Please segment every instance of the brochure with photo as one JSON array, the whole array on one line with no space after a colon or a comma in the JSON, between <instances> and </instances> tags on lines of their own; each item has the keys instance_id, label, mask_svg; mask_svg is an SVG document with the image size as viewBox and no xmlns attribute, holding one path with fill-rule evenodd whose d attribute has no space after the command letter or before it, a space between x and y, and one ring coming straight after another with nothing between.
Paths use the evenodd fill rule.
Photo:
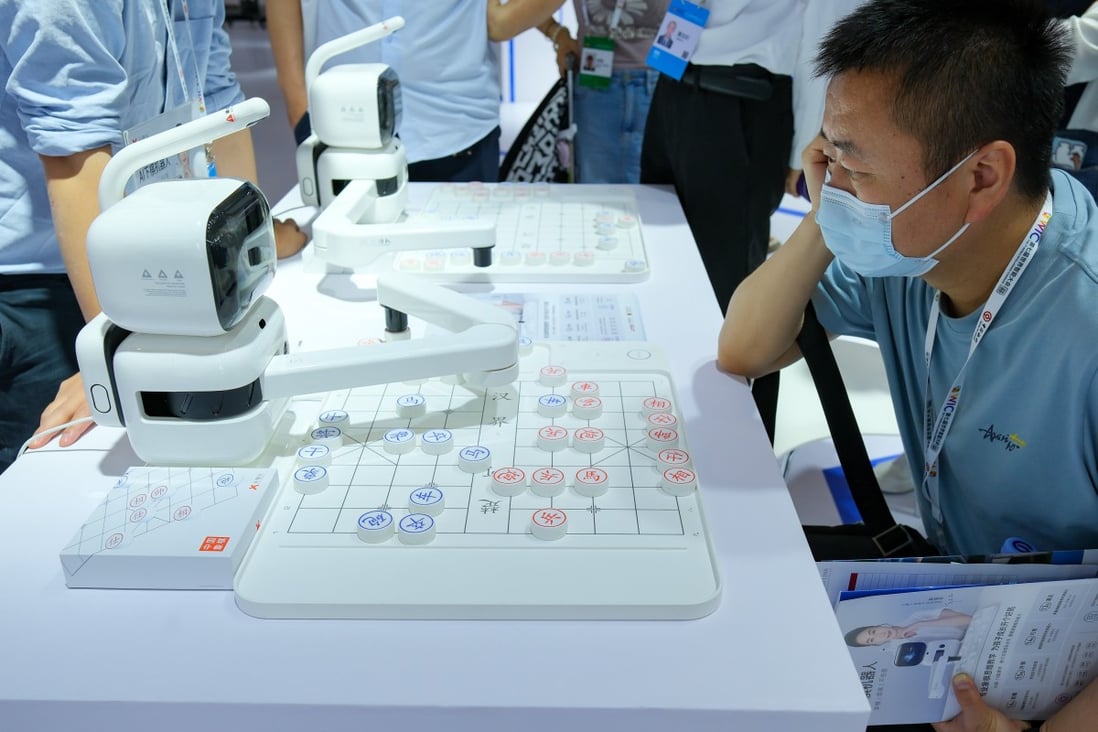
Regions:
<instances>
[{"instance_id":1,"label":"brochure with photo","mask_svg":"<svg viewBox=\"0 0 1098 732\"><path fill-rule=\"evenodd\" d=\"M970 674L989 705L1018 720L1045 719L1071 700L1098 675L1098 578L996 585L842 592L835 613L871 707L870 724L910 724L948 720L960 711L951 689L952 676L961 671Z\"/></svg>"}]
</instances>

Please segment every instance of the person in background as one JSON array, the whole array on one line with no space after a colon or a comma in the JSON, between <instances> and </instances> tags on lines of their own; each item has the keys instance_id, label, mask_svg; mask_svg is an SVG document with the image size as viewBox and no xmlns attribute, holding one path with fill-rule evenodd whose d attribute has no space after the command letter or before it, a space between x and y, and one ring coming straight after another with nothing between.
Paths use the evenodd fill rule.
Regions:
<instances>
[{"instance_id":1,"label":"person in background","mask_svg":"<svg viewBox=\"0 0 1098 732\"><path fill-rule=\"evenodd\" d=\"M100 312L87 261L86 233L96 215L99 178L112 153L123 144L123 133L163 113L194 101L201 89L206 110L217 110L244 99L229 64L229 41L222 28L224 4L214 0L191 0L186 8L175 0L166 5L130 0L108 3L97 0L0 0L0 76L4 81L0 112L0 451L0 470L5 469L33 431L42 435L30 445L37 448L52 439L60 426L90 416L75 357L75 336L85 322ZM256 180L255 158L247 129L212 144L218 174ZM276 224L279 254L286 257L303 247L306 238L292 221ZM60 445L70 445L92 424L86 420L61 431ZM185 95L180 76L192 82ZM178 50L181 62L176 64L171 50Z\"/></svg>"},{"instance_id":2,"label":"person in background","mask_svg":"<svg viewBox=\"0 0 1098 732\"><path fill-rule=\"evenodd\" d=\"M588 58L592 48L603 54L609 47L613 55L608 77L581 73L574 87L573 118L576 125L575 143L576 183L639 183L641 147L649 108L659 73L645 66L645 59L667 10L669 0L573 0L579 26L575 37L551 15L561 4L560 0L511 0L507 3L491 0L489 4L489 33L491 40L505 40L530 27L535 27L553 43L561 76L568 70L569 59ZM586 68L581 71L593 71L598 67Z\"/></svg>"},{"instance_id":3,"label":"person in background","mask_svg":"<svg viewBox=\"0 0 1098 732\"><path fill-rule=\"evenodd\" d=\"M824 84L815 80L810 68L820 39L833 23L864 0L822 0L773 4L718 0L697 53L714 62L704 67L691 63L682 82L664 78L667 123L665 133L648 143L650 153L672 144L681 146L693 163L667 160L660 167L659 182L674 182L722 309L735 284L765 256L769 243L769 218L786 187L794 195L800 172L800 151L816 136L822 116ZM492 40L505 40L534 25L553 43L561 73L565 74L569 57L577 58L585 39L613 26L626 40L616 43L611 86L605 92L579 85L575 100L578 182L639 183L646 124L659 72L646 66L646 57L661 27L678 29L675 19L665 19L669 0L574 0L580 27L577 40L551 16L560 0L490 0L489 30ZM788 92L788 78L777 76L777 94L760 101L733 94L717 78L744 73L770 75L764 64L793 74L792 93ZM694 114L676 114L674 101L681 96L693 104ZM797 136L790 142L785 132L794 128ZM623 171L623 175L606 176L602 171ZM616 25L613 17L619 5L622 9ZM623 109L621 118L607 110ZM777 146L763 143L772 136ZM699 86L698 74L707 77ZM606 103L622 96L622 102ZM784 161L778 151L787 150Z\"/></svg>"},{"instance_id":4,"label":"person in background","mask_svg":"<svg viewBox=\"0 0 1098 732\"><path fill-rule=\"evenodd\" d=\"M307 58L304 32L306 19L314 23L316 46L396 15L403 15L407 25L384 40L341 54L329 64L381 62L393 67L401 82L402 110L398 134L406 150L411 181L494 181L498 180L500 80L496 49L488 41L485 0L434 0L430 2L382 2L378 0L316 0L314 18L303 18L302 0L268 0L266 9L268 30L280 86L298 145L311 133L304 73Z\"/></svg>"},{"instance_id":5,"label":"person in background","mask_svg":"<svg viewBox=\"0 0 1098 732\"><path fill-rule=\"evenodd\" d=\"M784 194L794 130L792 75L797 67L804 9L802 0L711 0L706 7L710 13L680 81L662 73L655 87L643 137L640 182L674 185L715 294L717 304L723 311L737 284L764 260L768 250L770 218Z\"/></svg>"},{"instance_id":6,"label":"person in background","mask_svg":"<svg viewBox=\"0 0 1098 732\"><path fill-rule=\"evenodd\" d=\"M1088 4L1087 0L1047 0L1047 4L1054 14L1062 19L1063 25L1071 40L1073 52L1073 61L1066 80L1068 86L1065 91L1065 113L1053 144L1053 164L1067 171L1081 181L1092 195L1098 195L1098 83L1093 83L1098 77L1098 2Z\"/></svg>"},{"instance_id":7,"label":"person in background","mask_svg":"<svg viewBox=\"0 0 1098 732\"><path fill-rule=\"evenodd\" d=\"M826 80L815 74L813 66L821 41L836 22L863 4L867 0L828 0L824 1L806 2L797 67L793 75L794 117L795 124L793 146L790 154L789 171L786 178L785 192L793 197L806 197L803 173L801 169L801 154L812 142L819 133L823 115Z\"/></svg>"}]
</instances>

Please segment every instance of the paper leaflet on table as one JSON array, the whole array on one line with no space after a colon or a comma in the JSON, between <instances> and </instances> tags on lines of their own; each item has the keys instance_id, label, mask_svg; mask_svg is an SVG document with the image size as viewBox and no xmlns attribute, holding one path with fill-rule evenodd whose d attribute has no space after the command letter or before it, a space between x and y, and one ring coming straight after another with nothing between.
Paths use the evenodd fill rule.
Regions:
<instances>
[{"instance_id":1,"label":"paper leaflet on table","mask_svg":"<svg viewBox=\"0 0 1098 732\"><path fill-rule=\"evenodd\" d=\"M939 588L842 600L835 611L842 633L860 643L868 638L866 629L889 625L894 636L879 645L850 645L850 653L871 707L870 724L902 724L940 721L954 717L959 709L950 687L952 676L961 671L971 674L988 704L1017 719L1043 719L1062 707L1098 675L1098 578L1004 585Z\"/></svg>"},{"instance_id":2,"label":"paper leaflet on table","mask_svg":"<svg viewBox=\"0 0 1098 732\"><path fill-rule=\"evenodd\" d=\"M500 306L513 314L520 328L520 335L535 341L619 341L646 340L638 299L632 294L585 294L479 293L472 296Z\"/></svg>"}]
</instances>

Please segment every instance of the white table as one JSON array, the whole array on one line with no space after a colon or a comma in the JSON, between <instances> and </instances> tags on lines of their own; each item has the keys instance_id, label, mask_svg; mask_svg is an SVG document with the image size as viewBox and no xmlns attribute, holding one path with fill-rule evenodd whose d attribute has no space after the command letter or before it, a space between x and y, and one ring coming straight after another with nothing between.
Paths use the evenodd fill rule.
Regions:
<instances>
[{"instance_id":1,"label":"white table","mask_svg":"<svg viewBox=\"0 0 1098 732\"><path fill-rule=\"evenodd\" d=\"M718 372L713 357L721 318L676 198L667 188L635 188L654 274L640 285L597 286L599 292L636 292L649 339L664 348L670 359L724 583L723 603L715 613L698 621L379 621L257 620L236 609L231 592L67 590L57 553L126 467L137 463L122 432L98 427L71 449L52 448L22 456L0 480L0 730L286 730L295 729L506 730L801 730L847 732L864 729L869 709L744 382ZM375 302L343 302L318 293L320 279L292 261L281 268L271 292L287 312L291 342L311 308L334 307L366 322L381 315ZM576 287L538 287L539 292L575 292Z\"/></svg>"}]
</instances>

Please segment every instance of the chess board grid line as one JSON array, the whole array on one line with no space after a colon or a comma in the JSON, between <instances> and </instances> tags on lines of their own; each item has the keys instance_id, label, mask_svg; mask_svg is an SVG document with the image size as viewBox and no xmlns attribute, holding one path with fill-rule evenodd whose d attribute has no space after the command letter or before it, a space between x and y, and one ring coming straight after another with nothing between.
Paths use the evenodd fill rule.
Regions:
<instances>
[{"instance_id":1,"label":"chess board grid line","mask_svg":"<svg viewBox=\"0 0 1098 732\"><path fill-rule=\"evenodd\" d=\"M633 470L645 467L634 462L632 452L637 451L649 460L655 460L654 456L648 454L647 449L641 447L644 443L644 437L633 442L628 439L631 432L641 428L633 427L626 421L624 431L626 435L626 444L612 438L610 442L622 448L601 457L598 461L593 454L587 456L589 466L596 467L625 450L628 459L623 468L632 474ZM637 395L626 396L622 387L625 381L635 384L642 384L646 387L643 391L648 394L658 394L656 380L650 377L615 379L616 398L620 404ZM369 443L364 442L352 437L363 449L363 453L369 452L392 466L394 470L387 492L386 504L392 505L397 471L400 466L400 457L394 462L388 455L384 455L369 447ZM600 509L592 498L590 507L599 510L631 510L637 518L638 535L640 532L638 512L655 510L668 511L674 510L679 515L680 533L685 533L679 500L675 499L676 507L672 509L639 509L636 495L637 485L631 481L630 490L633 495L632 507L628 509ZM479 415L480 419L476 427L478 445L482 441L489 399L487 389L484 395L480 395ZM468 487L468 491L465 503L466 518L463 529L469 533L480 533L469 531L469 517L473 515L476 508L471 505L474 498L474 476L470 474ZM382 386L382 394L373 411L371 425L379 419L382 411L382 404L386 403L397 385L387 384ZM522 414L537 414L536 410L522 409L523 389L526 380L520 380L515 383L516 395L516 420ZM447 415L443 425L448 426L457 390L455 385L450 385L447 401ZM335 509L337 517L341 511L349 510L348 505L350 484L348 484L339 508ZM431 466L432 483L437 485L435 481L440 464L437 456ZM507 496L508 502L507 512L513 512L514 499ZM351 391L345 391L342 406L346 407ZM554 460L555 454L550 452L549 457L550 467L557 467ZM299 499L295 514L299 511L316 509L305 509ZM359 458L354 467L355 474L363 466ZM510 513L508 519L507 533L511 534ZM549 507L556 507L553 497L549 499ZM428 395L433 399L443 395ZM550 418L550 423L556 423L556 418ZM416 393L423 393L422 385ZM550 393L558 393L555 386ZM586 425L590 425L591 420L585 420ZM512 433L519 431L516 425ZM408 420L408 425L410 429L412 420ZM334 525L332 533L344 533L335 531ZM501 532L487 532L492 535ZM460 533L458 532L440 532L444 533ZM629 413L622 411L623 416Z\"/></svg>"}]
</instances>

